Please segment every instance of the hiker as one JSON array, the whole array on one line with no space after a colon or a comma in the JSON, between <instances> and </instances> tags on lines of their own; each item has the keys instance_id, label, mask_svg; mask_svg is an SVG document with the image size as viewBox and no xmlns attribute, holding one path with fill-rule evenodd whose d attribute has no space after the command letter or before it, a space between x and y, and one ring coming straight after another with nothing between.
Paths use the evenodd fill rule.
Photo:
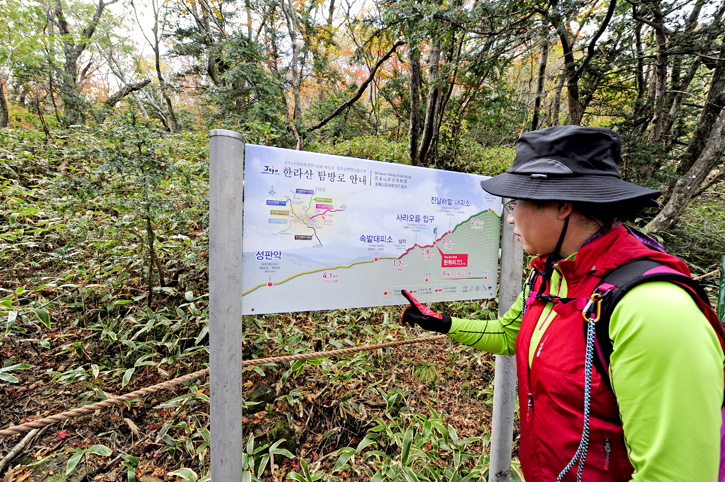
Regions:
<instances>
[{"instance_id":1,"label":"hiker","mask_svg":"<svg viewBox=\"0 0 725 482\"><path fill-rule=\"evenodd\" d=\"M649 281L632 288L616 304L609 319L608 334L604 335L611 348L608 369L588 368L587 351L590 315L597 315L597 297L589 303L596 286L608 272L632 260L645 258L656 261L659 272L690 274L688 267L679 259L666 253L655 240L622 222L644 207L652 204L661 193L622 180L617 166L620 160L620 137L610 129L573 126L558 126L526 133L518 139L514 163L506 172L480 182L486 192L509 199L506 218L526 252L536 256L531 263L531 273L519 298L504 316L495 320L471 320L435 313L404 292L411 303L400 316L405 323L446 334L455 341L495 354L516 355L521 430L519 455L526 482L575 481L717 481L720 461L723 394L722 325L705 315L709 307L700 307L686 289L670 281Z\"/></svg>"}]
</instances>

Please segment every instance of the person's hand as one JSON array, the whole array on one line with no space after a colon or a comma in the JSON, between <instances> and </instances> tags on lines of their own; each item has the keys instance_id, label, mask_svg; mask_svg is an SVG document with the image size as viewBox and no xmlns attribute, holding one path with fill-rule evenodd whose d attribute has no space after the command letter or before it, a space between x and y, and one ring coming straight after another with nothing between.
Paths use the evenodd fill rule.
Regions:
<instances>
[{"instance_id":1,"label":"person's hand","mask_svg":"<svg viewBox=\"0 0 725 482\"><path fill-rule=\"evenodd\" d=\"M416 324L422 328L429 331L435 331L441 333L448 333L452 324L450 316L436 313L420 303L406 290L401 290L401 292L409 301L411 305L405 308L401 315L401 321L412 327Z\"/></svg>"}]
</instances>

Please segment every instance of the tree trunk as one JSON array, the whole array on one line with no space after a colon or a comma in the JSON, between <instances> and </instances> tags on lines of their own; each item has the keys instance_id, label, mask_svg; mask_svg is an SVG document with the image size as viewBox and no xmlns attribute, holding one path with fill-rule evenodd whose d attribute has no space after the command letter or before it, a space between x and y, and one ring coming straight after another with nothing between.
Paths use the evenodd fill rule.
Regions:
<instances>
[{"instance_id":1,"label":"tree trunk","mask_svg":"<svg viewBox=\"0 0 725 482\"><path fill-rule=\"evenodd\" d=\"M671 147L678 136L673 131L673 127L680 114L684 99L684 95L694 78L698 70L702 63L699 57L692 60L692 64L685 75L680 77L678 85L672 87L675 92L670 105L668 114L664 122L662 129L662 133L670 139L667 145Z\"/></svg>"},{"instance_id":2,"label":"tree trunk","mask_svg":"<svg viewBox=\"0 0 725 482\"><path fill-rule=\"evenodd\" d=\"M432 44L429 60L428 79L429 90L427 100L425 117L423 127L423 132L418 151L418 159L421 164L426 164L428 153L429 153L434 135L434 128L436 124L436 110L437 106L440 101L441 93L439 78L440 60L440 42L437 37Z\"/></svg>"},{"instance_id":3,"label":"tree trunk","mask_svg":"<svg viewBox=\"0 0 725 482\"><path fill-rule=\"evenodd\" d=\"M71 31L64 14L62 0L55 0L54 7L48 7L48 18L58 29L63 38L62 42L65 57L60 96L64 104L63 124L70 125L81 123L85 121L85 107L78 84L78 60L93 36L105 8L119 0L110 0L106 2L98 0L94 14L87 25L79 35L74 35ZM79 39L77 45L75 39Z\"/></svg>"},{"instance_id":4,"label":"tree trunk","mask_svg":"<svg viewBox=\"0 0 725 482\"><path fill-rule=\"evenodd\" d=\"M6 97L4 91L3 82L0 78L0 128L7 128L9 120L9 111L7 102Z\"/></svg>"},{"instance_id":5,"label":"tree trunk","mask_svg":"<svg viewBox=\"0 0 725 482\"><path fill-rule=\"evenodd\" d=\"M154 19L154 23L152 29L153 37L153 41L149 41L154 53L154 63L160 90L166 106L167 115L165 124L171 133L177 132L179 128L171 99L167 92L167 85L161 70L161 61L160 44L161 40L159 32L160 22L160 8L158 0L152 0L152 8Z\"/></svg>"},{"instance_id":6,"label":"tree trunk","mask_svg":"<svg viewBox=\"0 0 725 482\"><path fill-rule=\"evenodd\" d=\"M586 49L586 53L577 64L574 53L574 44L580 32L573 33L570 37L569 29L565 19L559 11L558 1L552 1L552 10L549 20L556 31L561 43L565 63L564 68L567 80L567 93L569 113L569 124L580 125L583 117L584 111L580 98L579 87L579 81L589 63L597 54L596 44L608 27L614 13L617 0L609 0L608 9L597 30L590 39Z\"/></svg>"},{"instance_id":7,"label":"tree trunk","mask_svg":"<svg viewBox=\"0 0 725 482\"><path fill-rule=\"evenodd\" d=\"M84 104L79 91L75 83L76 73L75 64L69 63L70 57L66 56L66 67L64 70L60 87L60 97L63 107L62 123L67 126L83 123L85 119Z\"/></svg>"},{"instance_id":8,"label":"tree trunk","mask_svg":"<svg viewBox=\"0 0 725 482\"><path fill-rule=\"evenodd\" d=\"M668 228L678 218L709 173L718 163L725 152L725 111L723 111L713 126L709 139L697 158L685 175L678 180L673 190L672 195L663 209L646 227L650 232L661 232Z\"/></svg>"},{"instance_id":9,"label":"tree trunk","mask_svg":"<svg viewBox=\"0 0 725 482\"><path fill-rule=\"evenodd\" d=\"M725 44L724 42L719 52L719 59L714 70L708 95L701 115L686 151L677 169L677 172L680 176L689 171L693 164L698 159L708 140L712 138L713 126L723 110L725 106Z\"/></svg>"},{"instance_id":10,"label":"tree trunk","mask_svg":"<svg viewBox=\"0 0 725 482\"><path fill-rule=\"evenodd\" d=\"M644 60L645 56L642 38L642 33L643 23L636 19L636 6L632 5L632 15L635 20L635 50L634 54L636 61L636 87L637 93L634 102L633 116L635 124L632 133L633 137L639 142L641 142L646 131L646 117L647 119L646 106L647 82L645 73Z\"/></svg>"},{"instance_id":11,"label":"tree trunk","mask_svg":"<svg viewBox=\"0 0 725 482\"><path fill-rule=\"evenodd\" d=\"M301 37L297 20L297 14L291 0L283 0L280 4L286 20L292 50L290 63L292 89L293 93L293 101L292 130L297 142L297 149L300 150L302 146L302 138L297 127L297 123L300 122L302 116L301 97L301 88L302 70L299 57L302 44Z\"/></svg>"},{"instance_id":12,"label":"tree trunk","mask_svg":"<svg viewBox=\"0 0 725 482\"><path fill-rule=\"evenodd\" d=\"M673 65L671 79L671 90L674 94L668 99L669 103L666 107L668 113L665 118L662 130L664 136L668 138L668 148L669 150L679 137L679 133L673 131L673 127L680 113L684 98L684 95L692 82L702 62L701 56L697 56L692 60L692 64L684 75L682 73L682 65L683 61L682 57L678 56L673 60ZM684 31L685 35L690 36L695 31L699 24L699 17L706 0L698 0L686 22ZM719 23L722 17L725 4L722 4L714 16L713 23ZM705 45L711 45L715 39L716 35L714 31L706 36Z\"/></svg>"},{"instance_id":13,"label":"tree trunk","mask_svg":"<svg viewBox=\"0 0 725 482\"><path fill-rule=\"evenodd\" d=\"M575 58L572 49L573 47L565 31L559 35L562 46L565 64L564 66L567 90L567 99L569 114L569 123L572 125L580 125L582 116L579 99L578 79L576 72Z\"/></svg>"},{"instance_id":14,"label":"tree trunk","mask_svg":"<svg viewBox=\"0 0 725 482\"><path fill-rule=\"evenodd\" d=\"M635 47L636 69L636 82L637 94L635 102L644 99L646 88L646 83L644 71L644 65L643 61L644 57L644 50L642 40L642 23L637 20L635 31Z\"/></svg>"},{"instance_id":15,"label":"tree trunk","mask_svg":"<svg viewBox=\"0 0 725 482\"><path fill-rule=\"evenodd\" d=\"M554 97L552 102L551 115L551 126L558 126L560 123L561 94L566 80L566 76L563 72L559 77L554 93Z\"/></svg>"},{"instance_id":16,"label":"tree trunk","mask_svg":"<svg viewBox=\"0 0 725 482\"><path fill-rule=\"evenodd\" d=\"M301 90L301 67L299 61L300 50L301 44L296 12L290 0L286 1L290 3L281 2L281 4L288 28L288 32L291 44L291 80L293 92L293 97L294 103L293 110L293 121L299 121L302 115L301 111L300 88Z\"/></svg>"},{"instance_id":17,"label":"tree trunk","mask_svg":"<svg viewBox=\"0 0 725 482\"><path fill-rule=\"evenodd\" d=\"M247 17L246 21L247 31L247 36L251 41L253 32L253 18L250 0L245 0L244 3L245 7L244 7Z\"/></svg>"},{"instance_id":18,"label":"tree trunk","mask_svg":"<svg viewBox=\"0 0 725 482\"><path fill-rule=\"evenodd\" d=\"M544 38L541 47L540 60L539 64L537 88L534 103L531 125L530 131L538 129L540 113L544 91L546 76L546 70L548 59L549 43L548 38Z\"/></svg>"},{"instance_id":19,"label":"tree trunk","mask_svg":"<svg viewBox=\"0 0 725 482\"><path fill-rule=\"evenodd\" d=\"M324 71L329 62L329 50L332 43L333 31L333 23L335 8L335 0L331 0L329 5L326 23L325 37L323 41L322 52L322 64L323 68L318 69L316 74L318 86L318 101L321 105L325 100Z\"/></svg>"},{"instance_id":20,"label":"tree trunk","mask_svg":"<svg viewBox=\"0 0 725 482\"><path fill-rule=\"evenodd\" d=\"M420 92L422 81L422 76L420 66L420 52L418 46L411 44L409 57L410 71L410 83L409 87L410 91L411 104L409 134L409 157L412 165L421 165L418 155L418 143L421 119L420 118Z\"/></svg>"},{"instance_id":21,"label":"tree trunk","mask_svg":"<svg viewBox=\"0 0 725 482\"><path fill-rule=\"evenodd\" d=\"M648 138L649 143L658 143L661 139L664 120L667 91L667 85L668 73L667 64L668 60L667 49L667 40L665 30L663 14L656 3L653 9L653 19L651 24L655 32L656 53L653 79L654 85L654 106L653 115Z\"/></svg>"}]
</instances>

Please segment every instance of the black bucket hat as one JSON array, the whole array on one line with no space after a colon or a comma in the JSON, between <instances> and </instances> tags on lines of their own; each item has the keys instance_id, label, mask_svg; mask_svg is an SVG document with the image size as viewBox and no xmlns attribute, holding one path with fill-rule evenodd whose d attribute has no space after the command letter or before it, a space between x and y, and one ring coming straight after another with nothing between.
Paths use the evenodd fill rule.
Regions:
<instances>
[{"instance_id":1,"label":"black bucket hat","mask_svg":"<svg viewBox=\"0 0 725 482\"><path fill-rule=\"evenodd\" d=\"M628 202L642 206L651 204L657 205L655 200L661 192L623 181L617 167L621 159L620 154L621 141L617 133L607 128L573 126L557 126L525 133L517 140L515 161L506 172L480 182L482 188L493 195L515 199L568 201L600 204Z\"/></svg>"}]
</instances>

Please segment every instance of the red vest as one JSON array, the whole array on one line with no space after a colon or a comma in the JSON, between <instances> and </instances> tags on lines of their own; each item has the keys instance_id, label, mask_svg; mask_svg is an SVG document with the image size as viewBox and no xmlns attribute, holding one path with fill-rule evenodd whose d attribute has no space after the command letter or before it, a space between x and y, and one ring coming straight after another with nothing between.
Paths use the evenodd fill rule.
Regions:
<instances>
[{"instance_id":1,"label":"red vest","mask_svg":"<svg viewBox=\"0 0 725 482\"><path fill-rule=\"evenodd\" d=\"M528 362L532 336L539 318L546 304L544 300L533 300L540 286L540 278L531 289L527 307L516 342L516 351L520 404L520 457L526 482L553 482L576 453L581 439L584 419L585 341L585 326L581 311L581 300L555 305L556 318L550 323L538 344L530 367ZM623 227L619 226L581 248L574 259L558 262L557 268L568 284L567 298L582 299L588 298L600 279L608 272L627 261L644 257L661 262L689 276L689 270L683 262L673 256L650 249L642 244ZM629 461L615 395L594 368L592 372L589 444L581 480L588 482L609 482L630 480L633 469ZM576 464L564 477L563 481L576 481L577 468ZM544 257L533 260L531 268L543 271Z\"/></svg>"}]
</instances>

